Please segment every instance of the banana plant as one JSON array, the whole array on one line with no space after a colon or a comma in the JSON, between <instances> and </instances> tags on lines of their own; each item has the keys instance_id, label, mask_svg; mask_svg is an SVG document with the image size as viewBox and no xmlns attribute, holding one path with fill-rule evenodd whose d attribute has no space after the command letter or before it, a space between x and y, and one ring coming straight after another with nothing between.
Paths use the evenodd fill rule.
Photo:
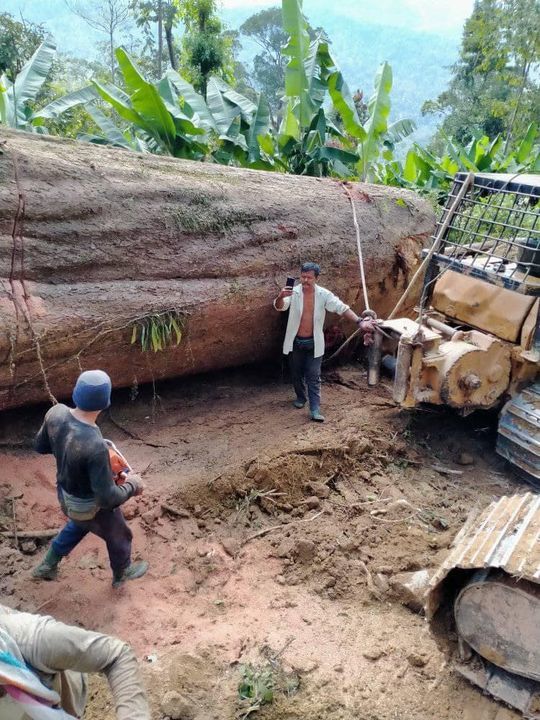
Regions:
<instances>
[{"instance_id":1,"label":"banana plant","mask_svg":"<svg viewBox=\"0 0 540 720\"><path fill-rule=\"evenodd\" d=\"M324 106L328 94L342 117L345 127L356 138L363 137L363 133L352 98L344 79L330 53L328 38L321 32L310 43L307 22L303 14L301 0L282 0L283 28L289 33L289 40L283 53L289 56L285 77L285 93L287 103L277 138L264 138L263 143L268 155L274 158L276 167L296 174L350 176L354 174L352 169L358 160L353 148L348 147L347 137L326 117Z\"/></svg>"},{"instance_id":2,"label":"banana plant","mask_svg":"<svg viewBox=\"0 0 540 720\"><path fill-rule=\"evenodd\" d=\"M403 165L397 161L387 166L386 184L399 185L421 191L436 191L442 201L448 191L454 174L461 171L505 173L540 172L540 136L538 123L531 123L524 137L516 148L505 154L503 140L499 135L492 139L484 135L479 135L471 140L467 145L462 145L452 138L447 138L443 153L439 156L414 143L408 152Z\"/></svg>"},{"instance_id":3,"label":"banana plant","mask_svg":"<svg viewBox=\"0 0 540 720\"><path fill-rule=\"evenodd\" d=\"M56 52L56 46L53 39L49 36L42 43L12 82L4 74L0 79L0 122L14 128L27 129L31 119L32 111L29 104L35 100L51 68Z\"/></svg>"},{"instance_id":4,"label":"banana plant","mask_svg":"<svg viewBox=\"0 0 540 720\"><path fill-rule=\"evenodd\" d=\"M35 102L52 66L56 53L56 44L51 36L45 39L22 69L13 82L8 79L6 75L0 76L0 124L26 131L46 133L47 129L44 122L48 119L55 119L64 112L78 105L86 103L96 98L96 93L93 88L89 87L78 90L51 102L41 109L33 111L31 107Z\"/></svg>"},{"instance_id":5,"label":"banana plant","mask_svg":"<svg viewBox=\"0 0 540 720\"><path fill-rule=\"evenodd\" d=\"M270 169L274 166L259 145L258 138L269 133L270 113L266 99L260 95L256 104L236 91L221 79L214 77L209 80L206 99L175 71L171 70L156 84L147 81L124 49L118 47L116 55L126 91L113 85L93 81L94 95L112 108L125 126L121 128L91 103L85 107L103 135L81 136L85 140L99 144L110 144L128 149L192 159L203 159L211 154L220 163Z\"/></svg>"}]
</instances>

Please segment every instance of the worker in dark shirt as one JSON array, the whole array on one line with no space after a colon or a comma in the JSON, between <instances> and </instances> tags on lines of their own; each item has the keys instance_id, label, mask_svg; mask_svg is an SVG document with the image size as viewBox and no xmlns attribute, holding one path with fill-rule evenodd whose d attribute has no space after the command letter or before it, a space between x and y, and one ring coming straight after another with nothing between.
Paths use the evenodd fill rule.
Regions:
<instances>
[{"instance_id":1,"label":"worker in dark shirt","mask_svg":"<svg viewBox=\"0 0 540 720\"><path fill-rule=\"evenodd\" d=\"M146 561L131 562L132 534L119 507L131 497L142 494L144 485L130 473L122 485L114 483L108 450L96 421L101 411L110 406L111 384L109 376L101 370L84 371L78 378L73 393L74 410L58 403L47 412L44 422L35 439L34 447L39 453L55 455L57 467L57 488L59 501L63 511L69 520L53 541L44 559L31 573L35 579L52 580L56 578L61 559L69 554L89 532L101 537L106 543L113 575L113 587L117 586L126 580L138 578L145 574L148 565Z\"/></svg>"}]
</instances>

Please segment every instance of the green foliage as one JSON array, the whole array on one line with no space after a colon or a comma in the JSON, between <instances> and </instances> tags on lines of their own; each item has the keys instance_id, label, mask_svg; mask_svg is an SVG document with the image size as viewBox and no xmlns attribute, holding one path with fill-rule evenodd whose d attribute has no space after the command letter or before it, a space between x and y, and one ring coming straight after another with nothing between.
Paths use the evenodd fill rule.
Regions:
<instances>
[{"instance_id":1,"label":"green foliage","mask_svg":"<svg viewBox=\"0 0 540 720\"><path fill-rule=\"evenodd\" d=\"M155 353L179 345L182 339L184 324L184 316L176 310L170 310L158 313L149 314L137 319L132 325L131 344L139 343L142 351L145 352L153 351Z\"/></svg>"},{"instance_id":2,"label":"green foliage","mask_svg":"<svg viewBox=\"0 0 540 720\"><path fill-rule=\"evenodd\" d=\"M246 718L251 714L260 709L263 705L271 703L274 699L275 683L274 671L271 665L266 665L262 667L257 667L250 664L240 666L241 677L241 681L238 688L239 697L242 703L242 712L241 717Z\"/></svg>"},{"instance_id":3,"label":"green foliage","mask_svg":"<svg viewBox=\"0 0 540 720\"><path fill-rule=\"evenodd\" d=\"M19 129L25 129L30 125L32 113L30 103L35 101L50 71L56 51L56 47L52 38L48 37L36 50L32 56L25 64L12 82L5 74L0 77L0 123Z\"/></svg>"},{"instance_id":4,"label":"green foliage","mask_svg":"<svg viewBox=\"0 0 540 720\"><path fill-rule=\"evenodd\" d=\"M111 144L129 149L201 160L211 154L220 163L271 169L272 165L259 145L259 138L267 134L269 126L269 110L265 99L258 96L256 104L234 89L219 77L211 77L208 82L206 99L175 71L170 70L158 84L147 81L124 49L119 48L116 53L126 91L107 83L93 81L93 89L125 124L122 129L92 104L87 106L87 111L103 134L85 134L83 139L100 144Z\"/></svg>"},{"instance_id":5,"label":"green foliage","mask_svg":"<svg viewBox=\"0 0 540 720\"><path fill-rule=\"evenodd\" d=\"M180 16L185 26L185 32L182 39L182 48L180 68L183 75L192 83L196 90L206 97L207 87L210 76L220 75L232 81L232 77L226 77L225 69L232 66L231 49L230 41L224 34L224 29L217 15L217 5L216 0L184 0L181 4Z\"/></svg>"},{"instance_id":6,"label":"green foliage","mask_svg":"<svg viewBox=\"0 0 540 720\"><path fill-rule=\"evenodd\" d=\"M265 705L272 703L279 697L285 698L293 696L298 690L300 685L300 677L293 671L286 672L282 664L281 657L284 651L292 641L292 637L285 646L278 652L273 651L267 644L260 649L261 654L264 659L260 664L247 663L239 666L241 678L238 688L239 702L239 710L238 717L244 719L258 711ZM260 495L259 497L271 497L274 491L269 491Z\"/></svg>"},{"instance_id":7,"label":"green foliage","mask_svg":"<svg viewBox=\"0 0 540 720\"><path fill-rule=\"evenodd\" d=\"M307 22L303 16L300 0L283 0L284 24L292 34L285 52L291 57L286 69L285 87L288 101L277 144L289 172L314 175L335 175L341 177L352 177L358 174L364 179L375 180L379 174L375 169L378 159L392 160L393 146L413 131L414 127L411 121L401 121L390 128L387 122L390 109L391 69L387 63L383 64L376 78L375 91L367 106L367 119L363 126L358 115L357 106L340 71L330 53L328 39L320 33L306 46ZM328 94L339 117L342 130L332 123L323 105Z\"/></svg>"},{"instance_id":8,"label":"green foliage","mask_svg":"<svg viewBox=\"0 0 540 720\"><path fill-rule=\"evenodd\" d=\"M66 135L67 123L66 113L96 98L97 94L92 87L88 87L65 94L49 102L42 108L33 110L37 103L39 97L54 95L54 89L50 82L45 92L45 84L52 72L56 54L56 45L49 36L38 48L12 83L4 74L0 79L0 123L22 130L33 132L48 133L51 126L62 116L64 122L60 122L60 128ZM81 129L87 128L88 123L85 117L79 114L78 122Z\"/></svg>"},{"instance_id":9,"label":"green foliage","mask_svg":"<svg viewBox=\"0 0 540 720\"><path fill-rule=\"evenodd\" d=\"M454 174L461 171L507 173L540 172L540 135L538 123L531 123L522 139L513 150L505 151L503 138L499 135L492 139L485 135L479 135L464 145L452 139L447 139L442 152L437 155L415 144L408 152L404 164L395 162L386 167L387 175L384 179L387 184L399 185L425 191L436 191L441 201L448 191Z\"/></svg>"},{"instance_id":10,"label":"green foliage","mask_svg":"<svg viewBox=\"0 0 540 720\"><path fill-rule=\"evenodd\" d=\"M280 8L274 7L262 10L248 18L240 27L240 33L254 41L261 48L261 52L255 55L253 62L253 78L255 85L266 98L271 109L275 126L281 118L283 89L285 82L285 69L286 59L282 52L288 38L282 24L282 16Z\"/></svg>"},{"instance_id":11,"label":"green foliage","mask_svg":"<svg viewBox=\"0 0 540 720\"><path fill-rule=\"evenodd\" d=\"M0 13L0 75L4 74L12 82L21 71L23 66L30 58L45 38L45 30L42 26L24 20L16 21L10 13Z\"/></svg>"},{"instance_id":12,"label":"green foliage","mask_svg":"<svg viewBox=\"0 0 540 720\"><path fill-rule=\"evenodd\" d=\"M435 100L425 104L424 112L441 114L444 118L440 137L451 136L462 142L469 142L477 132L493 137L500 134L504 137L507 149L512 138L522 136L530 123L537 119L540 106L540 0L476 0L472 15L465 24L459 62L453 67L453 77L448 89Z\"/></svg>"}]
</instances>

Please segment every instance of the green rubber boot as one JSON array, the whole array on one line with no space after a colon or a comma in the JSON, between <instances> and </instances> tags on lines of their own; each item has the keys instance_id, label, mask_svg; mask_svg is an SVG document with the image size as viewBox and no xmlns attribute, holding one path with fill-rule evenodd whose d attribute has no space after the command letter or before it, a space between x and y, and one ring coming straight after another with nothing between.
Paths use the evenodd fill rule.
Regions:
<instances>
[{"instance_id":1,"label":"green rubber boot","mask_svg":"<svg viewBox=\"0 0 540 720\"><path fill-rule=\"evenodd\" d=\"M312 411L311 412L311 420L316 422L320 422L321 423L325 421L325 417L321 414L319 410L314 410Z\"/></svg>"},{"instance_id":2,"label":"green rubber boot","mask_svg":"<svg viewBox=\"0 0 540 720\"><path fill-rule=\"evenodd\" d=\"M143 561L132 562L124 571L114 571L113 576L112 587L118 587L121 585L127 580L137 579L145 575L148 569L149 565L147 561L141 560Z\"/></svg>"},{"instance_id":3,"label":"green rubber boot","mask_svg":"<svg viewBox=\"0 0 540 720\"><path fill-rule=\"evenodd\" d=\"M51 545L41 563L32 570L32 578L36 580L56 580L58 573L58 566L63 557L56 553Z\"/></svg>"}]
</instances>

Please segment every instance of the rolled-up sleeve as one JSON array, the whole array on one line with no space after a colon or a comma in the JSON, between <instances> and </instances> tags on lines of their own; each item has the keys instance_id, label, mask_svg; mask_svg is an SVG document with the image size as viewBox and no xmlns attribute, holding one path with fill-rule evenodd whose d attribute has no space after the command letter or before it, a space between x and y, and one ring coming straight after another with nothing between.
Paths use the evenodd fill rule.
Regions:
<instances>
[{"instance_id":1,"label":"rolled-up sleeve","mask_svg":"<svg viewBox=\"0 0 540 720\"><path fill-rule=\"evenodd\" d=\"M335 295L329 292L327 297L325 301L325 309L330 312L333 312L339 315L341 315L351 308L351 307L344 303Z\"/></svg>"},{"instance_id":2,"label":"rolled-up sleeve","mask_svg":"<svg viewBox=\"0 0 540 720\"><path fill-rule=\"evenodd\" d=\"M273 300L273 305L276 310L280 312L282 312L288 310L290 306L291 300L291 296L283 298L283 307L279 308L276 306L277 298Z\"/></svg>"},{"instance_id":3,"label":"rolled-up sleeve","mask_svg":"<svg viewBox=\"0 0 540 720\"><path fill-rule=\"evenodd\" d=\"M82 673L105 673L114 699L117 720L150 720L150 713L137 661L129 645L117 638L67 625L45 616L31 615L27 613L16 613L0 617L0 622L16 642L26 662L31 664L38 672L53 673L70 670Z\"/></svg>"}]
</instances>

